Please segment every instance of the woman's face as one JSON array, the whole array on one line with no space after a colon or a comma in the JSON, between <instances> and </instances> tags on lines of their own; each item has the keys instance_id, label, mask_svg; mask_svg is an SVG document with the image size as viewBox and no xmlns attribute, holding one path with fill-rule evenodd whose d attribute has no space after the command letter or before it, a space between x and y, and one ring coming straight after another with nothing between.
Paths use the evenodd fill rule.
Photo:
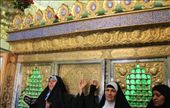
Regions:
<instances>
[{"instance_id":1,"label":"woman's face","mask_svg":"<svg viewBox=\"0 0 170 108\"><path fill-rule=\"evenodd\" d=\"M52 90L57 82L57 80L50 80L48 84L49 89Z\"/></svg>"},{"instance_id":2,"label":"woman's face","mask_svg":"<svg viewBox=\"0 0 170 108\"><path fill-rule=\"evenodd\" d=\"M110 87L109 87L105 89L105 96L106 100L110 102L114 101L117 93L115 89Z\"/></svg>"},{"instance_id":3,"label":"woman's face","mask_svg":"<svg viewBox=\"0 0 170 108\"><path fill-rule=\"evenodd\" d=\"M157 106L162 106L164 104L165 100L165 98L159 91L155 90L153 92L153 97L152 98L154 105L154 106L159 107Z\"/></svg>"}]
</instances>

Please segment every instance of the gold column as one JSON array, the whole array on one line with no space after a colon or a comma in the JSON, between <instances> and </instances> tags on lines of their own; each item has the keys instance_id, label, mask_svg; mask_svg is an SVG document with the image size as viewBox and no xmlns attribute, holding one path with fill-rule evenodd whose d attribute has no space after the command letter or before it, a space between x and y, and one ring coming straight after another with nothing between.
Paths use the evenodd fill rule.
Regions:
<instances>
[{"instance_id":1,"label":"gold column","mask_svg":"<svg viewBox=\"0 0 170 108\"><path fill-rule=\"evenodd\" d=\"M7 66L6 67L4 70L5 73L2 75L3 79L2 86L2 92L1 90L2 96L1 94L0 108L11 108L12 99L13 91L14 81L16 72L17 56L13 54L9 53L7 56L7 59L6 64L3 64Z\"/></svg>"}]
</instances>

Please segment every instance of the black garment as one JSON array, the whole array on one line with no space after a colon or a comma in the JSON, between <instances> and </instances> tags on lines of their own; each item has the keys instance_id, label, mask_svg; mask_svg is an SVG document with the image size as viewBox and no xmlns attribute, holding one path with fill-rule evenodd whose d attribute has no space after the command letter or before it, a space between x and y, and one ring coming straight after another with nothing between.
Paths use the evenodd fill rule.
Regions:
<instances>
[{"instance_id":1,"label":"black garment","mask_svg":"<svg viewBox=\"0 0 170 108\"><path fill-rule=\"evenodd\" d=\"M90 92L90 94L84 97L84 102L85 100L84 105L85 103L84 107L81 108L102 108L104 106L105 102L105 95L104 93L100 102L97 102L98 98L98 97L94 95L94 88L95 90L97 89L93 87L95 86L91 86L90 90L93 90L93 92ZM129 104L128 103L128 102L125 97L125 96L122 91L118 83L117 82L118 87L117 96L116 94L116 99L115 108L131 108Z\"/></svg>"},{"instance_id":2,"label":"black garment","mask_svg":"<svg viewBox=\"0 0 170 108\"><path fill-rule=\"evenodd\" d=\"M57 77L57 81L59 81L60 83L57 82L56 87L51 91L50 95L47 100L48 102L52 103L51 107L49 108L81 108L82 102L79 95L76 96L76 97L73 95L68 93L64 84L61 78L59 77Z\"/></svg>"},{"instance_id":3,"label":"black garment","mask_svg":"<svg viewBox=\"0 0 170 108\"><path fill-rule=\"evenodd\" d=\"M115 108L131 108L127 100L126 99L124 94L122 90L121 89L120 85L117 83L118 89L115 100L116 100L115 104ZM102 108L104 106L105 102L105 93L102 97L102 98L99 104L100 108Z\"/></svg>"},{"instance_id":4,"label":"black garment","mask_svg":"<svg viewBox=\"0 0 170 108\"><path fill-rule=\"evenodd\" d=\"M52 104L51 105L50 108L77 108L74 106L78 105L78 103L77 98L76 98L72 95L67 93L67 91L62 79L58 76L56 76L57 78L57 82L53 89L52 90L48 98L47 99L48 102ZM45 97L46 99L47 94L49 91L49 87L47 86L37 99L34 103L34 104L31 105L30 108L45 108L45 104L46 102Z\"/></svg>"},{"instance_id":5,"label":"black garment","mask_svg":"<svg viewBox=\"0 0 170 108\"><path fill-rule=\"evenodd\" d=\"M26 95L24 97L24 102L28 104L30 107L33 103L34 105L34 101L35 102L37 98L32 98Z\"/></svg>"},{"instance_id":6,"label":"black garment","mask_svg":"<svg viewBox=\"0 0 170 108\"><path fill-rule=\"evenodd\" d=\"M168 86L161 84L162 85L157 85L153 87L152 92L155 90L159 91L165 98L165 102L163 106L157 107L155 107L152 99L151 100L148 104L149 105L145 108L170 108L170 88Z\"/></svg>"},{"instance_id":7,"label":"black garment","mask_svg":"<svg viewBox=\"0 0 170 108\"><path fill-rule=\"evenodd\" d=\"M88 95L86 96L84 96L84 104L83 108L99 108L99 103L98 105L99 100L98 102L98 96L95 96L95 92L97 91L96 86L92 85L90 87L90 91Z\"/></svg>"}]
</instances>

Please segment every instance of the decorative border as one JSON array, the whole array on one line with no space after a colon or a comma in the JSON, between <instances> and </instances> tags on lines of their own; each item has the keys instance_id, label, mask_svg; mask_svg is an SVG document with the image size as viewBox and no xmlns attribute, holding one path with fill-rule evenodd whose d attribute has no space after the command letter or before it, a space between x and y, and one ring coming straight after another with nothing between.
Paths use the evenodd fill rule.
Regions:
<instances>
[{"instance_id":1,"label":"decorative border","mask_svg":"<svg viewBox=\"0 0 170 108\"><path fill-rule=\"evenodd\" d=\"M121 4L123 9L126 11L128 11L133 10L137 2L136 0L121 0Z\"/></svg>"},{"instance_id":2,"label":"decorative border","mask_svg":"<svg viewBox=\"0 0 170 108\"><path fill-rule=\"evenodd\" d=\"M74 17L74 19L80 19L83 12L83 6L82 2L76 1L72 8L72 12L71 12Z\"/></svg>"},{"instance_id":3,"label":"decorative border","mask_svg":"<svg viewBox=\"0 0 170 108\"><path fill-rule=\"evenodd\" d=\"M40 25L44 18L43 13L40 9L36 12L36 13L34 17L34 24L36 25Z\"/></svg>"},{"instance_id":4,"label":"decorative border","mask_svg":"<svg viewBox=\"0 0 170 108\"><path fill-rule=\"evenodd\" d=\"M83 33L83 36L78 33L76 34L72 34L58 38L59 37L54 38L44 39L39 39L23 41L10 42L11 47L11 51L15 53L31 53L40 52L63 51L78 50L102 48L106 47L109 48L118 48L118 46L125 47L130 46L142 46L150 44L155 45L164 44L168 44L170 41L169 33L170 29L170 27L163 25L166 27L160 26L162 25L157 26L153 25L155 26L144 27L140 27L119 29L115 30L106 30L101 32L87 33Z\"/></svg>"},{"instance_id":5,"label":"decorative border","mask_svg":"<svg viewBox=\"0 0 170 108\"><path fill-rule=\"evenodd\" d=\"M145 63L154 62L160 62L158 63L162 62L163 63L167 60L165 59L161 58L163 59L160 58L158 59L142 59L128 60L111 60L111 68L110 79L114 79L115 78L114 75L116 76L120 76L116 74L120 74L119 73L115 73L114 70L114 64L116 64L119 63L117 64L121 63L119 64L123 63L121 64L130 63L143 63L147 62ZM152 87L157 84L161 83L165 83L163 82L165 79L165 73L161 72L164 73L160 75L162 75L162 78L156 81L155 80L157 79L153 78L152 77L152 82L154 79L154 83L152 83ZM123 78L121 76L120 79L116 79L117 82L127 82L125 81L120 80ZM123 83L121 86L125 89L125 85L127 85ZM124 74L125 78L128 73L124 73L125 75ZM124 77L123 79L125 80ZM157 72L156 74L158 74Z\"/></svg>"},{"instance_id":6,"label":"decorative border","mask_svg":"<svg viewBox=\"0 0 170 108\"><path fill-rule=\"evenodd\" d=\"M22 23L23 21L21 15L16 15L13 20L13 27L14 31L16 29L22 29Z\"/></svg>"},{"instance_id":7,"label":"decorative border","mask_svg":"<svg viewBox=\"0 0 170 108\"><path fill-rule=\"evenodd\" d=\"M23 27L26 28L30 27L31 24L33 24L33 16L30 14L29 14L25 17Z\"/></svg>"},{"instance_id":8,"label":"decorative border","mask_svg":"<svg viewBox=\"0 0 170 108\"><path fill-rule=\"evenodd\" d=\"M80 5L75 7L77 7L77 12L79 12L81 8L83 14L78 15L79 14L76 14L77 16L76 17L71 15L71 11L70 12L69 8L74 8L75 6L74 4L72 7L67 6L69 5L63 4L62 4L57 12L59 15L59 19L61 20L58 20L58 16L54 15L57 16L53 19L53 23L49 22L49 20L48 19L44 19L42 24L36 24L36 22L35 22L29 27L27 28L38 27L42 27L43 25L47 25L51 24L55 23L69 22L71 20L76 21L77 19L84 18L88 18L88 19L93 17L94 18L100 16L105 16L105 14L114 14L116 15L117 13L130 11L133 12L137 10L142 11L140 10L144 10L146 11L150 8L155 9L153 8L157 9L158 7L160 8L164 8L168 7L169 3L168 0L113 0L115 1L109 0L88 0L88 2L87 3L78 1L75 1L75 4L79 3L77 2L82 3L77 5ZM117 2L116 4L117 6L112 7L114 5L110 2ZM17 30L21 30L26 28L18 28ZM14 28L10 28L16 30L15 27L16 25L15 26L14 24ZM64 10L63 5L66 7ZM107 3L109 3L110 4L106 6ZM43 14L44 18L46 14ZM71 10L73 11L75 11L75 9L74 9ZM76 13L72 12L72 14L74 14ZM44 10L43 13L46 13ZM82 7L78 8L81 6L82 4ZM102 7L101 5L103 5L103 9ZM114 9L113 13L112 11ZM112 10L111 7L113 8ZM62 10L61 8L62 6ZM68 15L67 13L68 11ZM35 18L34 20L36 20ZM24 19L24 16L23 17Z\"/></svg>"},{"instance_id":9,"label":"decorative border","mask_svg":"<svg viewBox=\"0 0 170 108\"><path fill-rule=\"evenodd\" d=\"M103 8L107 11L106 14L110 14L114 11L115 11L116 8L118 4L118 1L112 0L104 0L103 4Z\"/></svg>"},{"instance_id":10,"label":"decorative border","mask_svg":"<svg viewBox=\"0 0 170 108\"><path fill-rule=\"evenodd\" d=\"M154 7L154 3L157 1L153 0L146 0L148 1L144 0L139 0L139 3L142 4L143 9L144 8L150 8Z\"/></svg>"},{"instance_id":11,"label":"decorative border","mask_svg":"<svg viewBox=\"0 0 170 108\"><path fill-rule=\"evenodd\" d=\"M15 41L31 39L39 38L52 37L67 34L81 32L90 31L107 29L112 28L116 28L141 25L155 24L166 23L170 23L170 9L165 9L163 10L155 10L144 12L139 12L126 14L122 14L105 17L101 17L93 19L87 20L81 20L76 22L64 23L54 25L50 26L47 26L39 28L35 28L27 30L23 30L18 32L9 32L8 41Z\"/></svg>"},{"instance_id":12,"label":"decorative border","mask_svg":"<svg viewBox=\"0 0 170 108\"><path fill-rule=\"evenodd\" d=\"M106 84L106 80L105 75L106 77L105 72L105 61L103 60L81 60L79 61L59 61L54 63L55 65L55 73L59 74L59 66L63 64L63 65L68 64L76 64L74 65L79 64L96 64L97 63L101 65L101 77L100 75L101 79L100 86L100 90L99 95L102 96L103 94L104 88L105 82Z\"/></svg>"},{"instance_id":13,"label":"decorative border","mask_svg":"<svg viewBox=\"0 0 170 108\"><path fill-rule=\"evenodd\" d=\"M86 60L103 59L133 59L142 58L165 57L170 56L170 45L163 45L161 46L151 46L135 48L130 48L112 49L98 50L82 51L62 52L54 53L42 54L44 53L39 54L21 55L19 55L18 60L18 62L38 62L59 61L63 61L70 60L68 61L75 60Z\"/></svg>"},{"instance_id":14,"label":"decorative border","mask_svg":"<svg viewBox=\"0 0 170 108\"><path fill-rule=\"evenodd\" d=\"M58 16L60 21L62 22L67 20L67 16L69 15L69 9L67 5L63 4L59 7L58 12Z\"/></svg>"},{"instance_id":15,"label":"decorative border","mask_svg":"<svg viewBox=\"0 0 170 108\"><path fill-rule=\"evenodd\" d=\"M99 9L99 1L97 0L89 0L88 5L87 3L87 7L86 7L90 17L91 17L95 16Z\"/></svg>"},{"instance_id":16,"label":"decorative border","mask_svg":"<svg viewBox=\"0 0 170 108\"><path fill-rule=\"evenodd\" d=\"M55 18L54 17L55 12L54 9L48 6L45 12L45 18L47 22L47 24L52 24Z\"/></svg>"}]
</instances>

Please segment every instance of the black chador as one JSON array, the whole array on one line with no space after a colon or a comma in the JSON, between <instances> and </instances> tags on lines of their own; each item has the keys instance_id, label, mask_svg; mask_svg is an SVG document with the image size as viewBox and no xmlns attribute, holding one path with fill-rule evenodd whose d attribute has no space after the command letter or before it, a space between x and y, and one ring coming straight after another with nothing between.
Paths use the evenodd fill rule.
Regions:
<instances>
[{"instance_id":1,"label":"black chador","mask_svg":"<svg viewBox=\"0 0 170 108\"><path fill-rule=\"evenodd\" d=\"M111 82L107 84L106 88L109 87L111 87L116 88L116 84L117 86L117 92L116 97L114 101L115 101L115 107L113 108L131 108L128 102L125 97L125 95L124 95L122 90L121 89L120 85L116 82ZM100 108L104 108L102 107L106 104L105 93L102 97L102 98L99 104Z\"/></svg>"},{"instance_id":2,"label":"black chador","mask_svg":"<svg viewBox=\"0 0 170 108\"><path fill-rule=\"evenodd\" d=\"M157 85L153 87L152 92L155 91L157 91L161 94L158 94L156 99L154 98L152 98L150 102L148 104L147 108L170 108L170 88L166 85L160 84L162 85ZM162 105L156 105L155 106L154 101L157 102L164 101ZM163 95L164 97L164 99L160 100L160 96Z\"/></svg>"},{"instance_id":3,"label":"black chador","mask_svg":"<svg viewBox=\"0 0 170 108\"><path fill-rule=\"evenodd\" d=\"M105 92L103 95L101 100L100 101L99 103L98 98L98 97L94 95L96 94L94 94L96 90L96 88L93 84L92 86L91 84L90 91L89 95L83 97L83 96L80 97L84 98L84 106L81 108L108 108L109 105L107 105L108 103L105 97ZM114 105L109 108L131 108L126 99L125 96L122 91L118 83L114 82L111 82L107 84L105 90L108 87L114 87L112 88L116 89L116 96L113 102L114 103L111 103L111 105L113 104Z\"/></svg>"},{"instance_id":4,"label":"black chador","mask_svg":"<svg viewBox=\"0 0 170 108\"><path fill-rule=\"evenodd\" d=\"M45 105L46 107L46 102L49 102L50 104L50 108L80 108L79 105L80 105L82 101L79 100L82 100L78 98L81 96L74 97L73 95L69 94L68 93L62 79L58 76L54 76L57 78L57 82L51 92L49 94L49 87L48 85L36 100L33 104L30 105L30 108L46 108ZM78 107L75 107L76 106Z\"/></svg>"},{"instance_id":5,"label":"black chador","mask_svg":"<svg viewBox=\"0 0 170 108\"><path fill-rule=\"evenodd\" d=\"M50 92L50 90L48 85L36 100L30 107L31 108L45 108L46 102L47 101L51 104L50 107L50 108L54 108L57 104L58 106L58 108L65 108L64 105L63 100L64 102L64 94L66 94L67 93L66 88L64 84L62 79L58 76L55 76L57 80L57 82L52 90ZM54 74L52 77L54 78Z\"/></svg>"}]
</instances>

